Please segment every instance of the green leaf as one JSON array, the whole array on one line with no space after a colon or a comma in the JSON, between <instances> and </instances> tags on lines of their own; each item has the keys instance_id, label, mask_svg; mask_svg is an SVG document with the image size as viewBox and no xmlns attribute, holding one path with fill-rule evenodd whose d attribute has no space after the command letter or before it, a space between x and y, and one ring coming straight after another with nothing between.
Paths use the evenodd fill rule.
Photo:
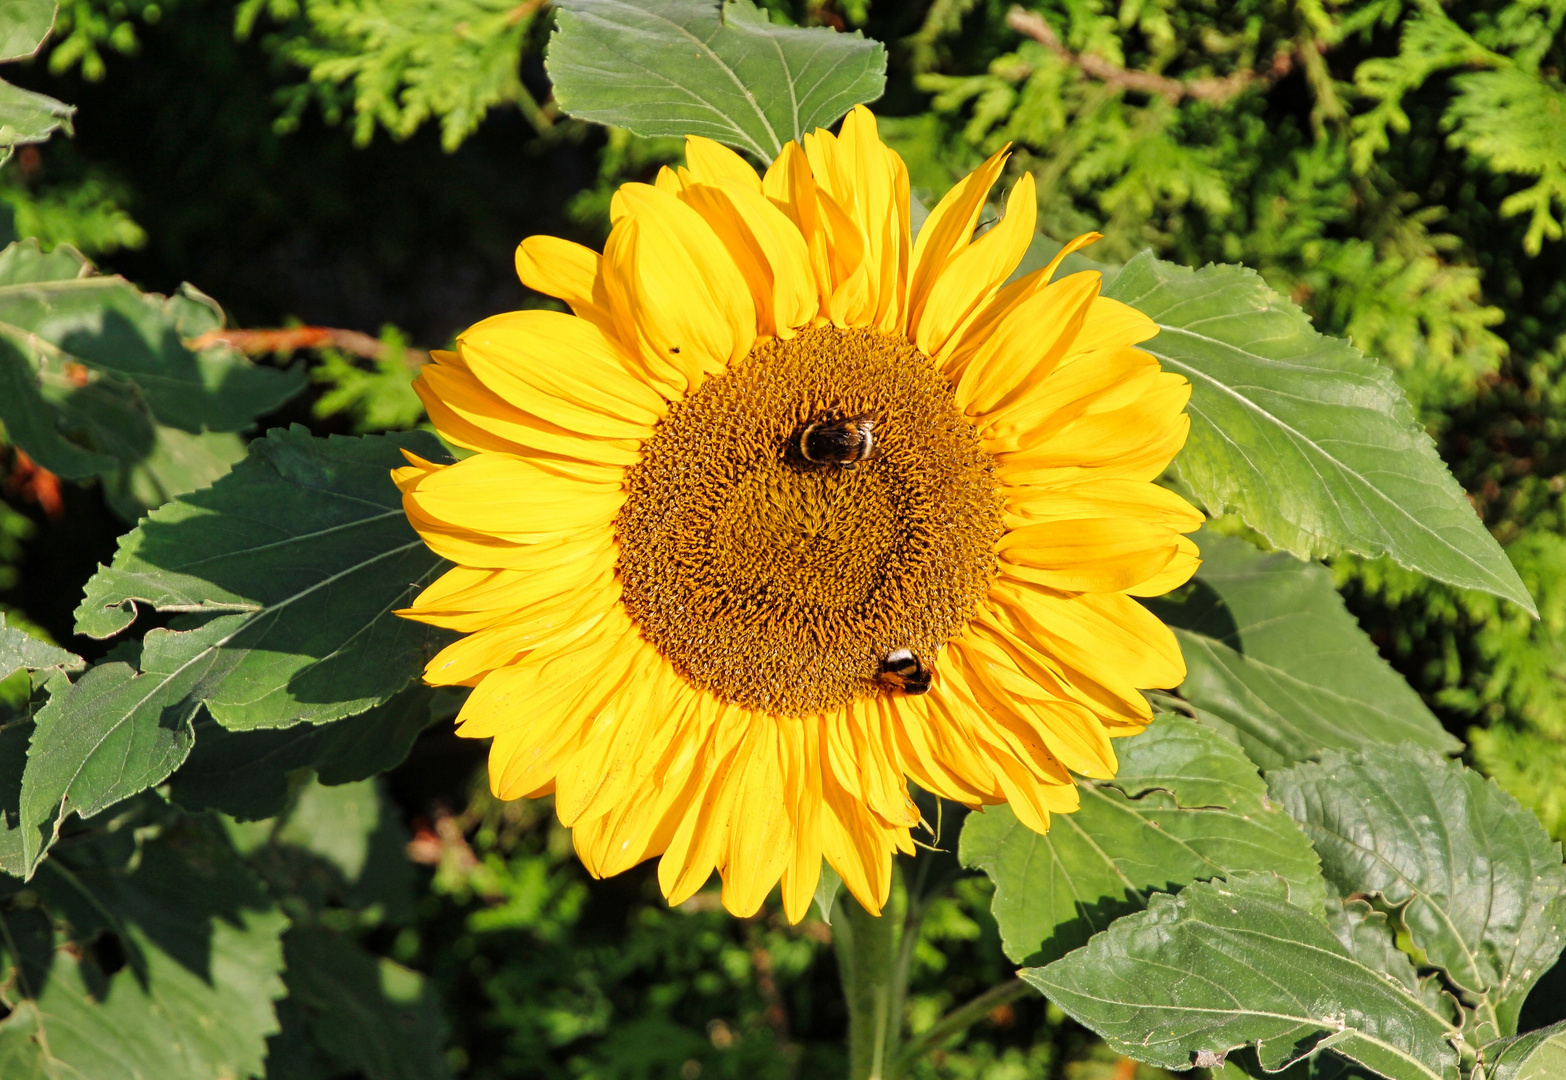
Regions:
<instances>
[{"instance_id":1,"label":"green leaf","mask_svg":"<svg viewBox=\"0 0 1566 1080\"><path fill-rule=\"evenodd\" d=\"M39 465L67 479L82 479L116 469L119 464L114 457L87 449L66 439L61 433L55 410L42 394L36 366L30 357L9 340L0 336L0 421L9 440L29 454Z\"/></svg>"},{"instance_id":2,"label":"green leaf","mask_svg":"<svg viewBox=\"0 0 1566 1080\"><path fill-rule=\"evenodd\" d=\"M103 478L104 497L112 509L128 522L135 522L147 513L176 497L209 486L230 471L247 453L241 436L227 432L191 433L158 424L154 429L151 448L142 457L125 459L128 463Z\"/></svg>"},{"instance_id":3,"label":"green leaf","mask_svg":"<svg viewBox=\"0 0 1566 1080\"><path fill-rule=\"evenodd\" d=\"M560 109L571 115L649 136L701 135L750 152L768 162L789 142L816 128L830 126L853 106L882 96L887 53L879 42L823 28L802 29L776 26L749 0L560 0L557 27L550 40L546 65Z\"/></svg>"},{"instance_id":4,"label":"green leaf","mask_svg":"<svg viewBox=\"0 0 1566 1080\"><path fill-rule=\"evenodd\" d=\"M0 681L19 670L36 671L60 670L65 671L78 671L84 666L84 661L78 656L17 629L6 626L6 614L0 610Z\"/></svg>"},{"instance_id":5,"label":"green leaf","mask_svg":"<svg viewBox=\"0 0 1566 1080\"><path fill-rule=\"evenodd\" d=\"M1144 733L1116 742L1121 765L1114 781L1078 781L1083 804L1078 812L1053 816L1049 833L1042 836L1021 824L1004 804L967 815L958 851L963 864L981 868L996 883L992 907L1007 955L1017 962L1046 963L1081 945L1120 916L1147 907L1150 894L1245 870L1274 871L1288 882L1291 900L1320 919L1325 892L1314 852L1294 821L1266 799L1266 787L1255 767L1234 744L1213 731L1183 718L1160 714Z\"/></svg>"},{"instance_id":6,"label":"green leaf","mask_svg":"<svg viewBox=\"0 0 1566 1080\"><path fill-rule=\"evenodd\" d=\"M52 682L49 703L38 711L21 780L19 807L23 858L20 873L29 878L70 812L87 818L162 781L184 760L192 744L191 718L200 701L191 697L210 665L192 664L188 654L227 632L232 616L186 634L157 628L142 642L141 671L122 661L96 664L75 683Z\"/></svg>"},{"instance_id":7,"label":"green leaf","mask_svg":"<svg viewBox=\"0 0 1566 1080\"><path fill-rule=\"evenodd\" d=\"M48 701L50 694L69 687L69 678L62 672L57 672L41 687L35 687L28 700L0 724L0 871L18 877L25 876L29 866L25 844L20 805L21 787L26 765L29 745L35 729L35 714ZM47 819L34 825L52 831L53 820Z\"/></svg>"},{"instance_id":8,"label":"green leaf","mask_svg":"<svg viewBox=\"0 0 1566 1080\"><path fill-rule=\"evenodd\" d=\"M1242 541L1205 531L1196 536L1204 562L1195 582L1149 605L1177 633L1189 672L1179 692L1206 717L1221 721L1262 768L1281 768L1329 748L1407 741L1448 754L1461 750L1461 743L1446 732L1406 681L1389 667L1345 607L1325 568L1281 554L1264 555Z\"/></svg>"},{"instance_id":9,"label":"green leaf","mask_svg":"<svg viewBox=\"0 0 1566 1080\"><path fill-rule=\"evenodd\" d=\"M1387 913L1375 910L1365 900L1332 898L1327 901L1328 922L1341 943L1362 964L1399 982L1432 1011L1442 1016L1450 1023L1457 1023L1457 1003L1442 987L1437 973L1420 976L1411 958L1397 947L1397 930Z\"/></svg>"},{"instance_id":10,"label":"green leaf","mask_svg":"<svg viewBox=\"0 0 1566 1080\"><path fill-rule=\"evenodd\" d=\"M7 156L15 145L42 142L63 126L69 134L75 108L49 96L24 89L0 80L0 152Z\"/></svg>"},{"instance_id":11,"label":"green leaf","mask_svg":"<svg viewBox=\"0 0 1566 1080\"><path fill-rule=\"evenodd\" d=\"M112 565L92 577L77 613L77 631L97 638L112 635L131 623L138 600L158 610L220 616L190 634L189 664L211 663L200 693L214 719L231 729L270 728L340 719L380 703L404 687L449 635L393 615L447 566L427 549L404 517L399 493L387 474L404 463L401 448L438 458L444 454L434 436L420 432L358 438L317 439L297 425L251 443L247 459L210 488L187 495L159 509L122 539Z\"/></svg>"},{"instance_id":12,"label":"green leaf","mask_svg":"<svg viewBox=\"0 0 1566 1080\"><path fill-rule=\"evenodd\" d=\"M399 810L381 792L375 779L333 786L316 782L304 784L284 816L274 826L264 871L277 890L287 892L316 911L346 908L358 912L369 922L411 923L416 915L414 869L406 854L409 838L401 823Z\"/></svg>"},{"instance_id":13,"label":"green leaf","mask_svg":"<svg viewBox=\"0 0 1566 1080\"><path fill-rule=\"evenodd\" d=\"M232 729L275 728L340 719L376 706L404 688L448 634L394 616L444 567L409 527L388 471L402 463L402 445L439 457L439 444L427 434L321 440L298 428L252 442L248 459L214 486L162 507L122 540L113 565L91 578L78 618L79 631L102 637L120 630L134 617L134 601L189 614L145 635L137 668L121 659L96 665L39 713L19 802L27 868L35 866L58 826L71 811L87 816L166 778L187 758L194 736L192 723L203 706L217 722Z\"/></svg>"},{"instance_id":14,"label":"green leaf","mask_svg":"<svg viewBox=\"0 0 1566 1080\"><path fill-rule=\"evenodd\" d=\"M282 933L288 923L236 856L211 830L185 826L140 847L100 842L50 863L31 889L51 918L64 921L65 932L53 941L45 919L40 940L37 909L0 908L8 943L23 939L11 1013L0 1024L0 1061L27 1065L17 1073L102 1080L195 1080L262 1075L266 1038L278 1029L272 1002L284 992ZM106 960L105 938L125 957L122 968Z\"/></svg>"},{"instance_id":15,"label":"green leaf","mask_svg":"<svg viewBox=\"0 0 1566 1080\"><path fill-rule=\"evenodd\" d=\"M295 1040L307 1034L317 1053L337 1066L336 1072L361 1072L370 1080L437 1080L452 1075L442 1052L448 1031L435 996L417 972L369 953L344 936L321 926L293 928L284 939L290 1000L302 1015L306 1032L288 1032Z\"/></svg>"},{"instance_id":16,"label":"green leaf","mask_svg":"<svg viewBox=\"0 0 1566 1080\"><path fill-rule=\"evenodd\" d=\"M1485 1045L1482 1056L1486 1064L1485 1080L1557 1080L1566 1075L1566 1021L1548 1027Z\"/></svg>"},{"instance_id":17,"label":"green leaf","mask_svg":"<svg viewBox=\"0 0 1566 1080\"><path fill-rule=\"evenodd\" d=\"M1251 874L1238 881L1192 884L1176 896L1155 894L1147 911L1120 919L1086 946L1043 968L1025 969L1018 973L1073 1017L1100 1034L1116 1052L1169 1069L1218 1065L1230 1051L1251 1045L1264 1069L1272 1072L1326 1048L1394 1080L1457 1080L1459 1058L1445 1038L1451 1028L1399 985L1355 961L1321 920L1287 901L1282 881Z\"/></svg>"},{"instance_id":18,"label":"green leaf","mask_svg":"<svg viewBox=\"0 0 1566 1080\"><path fill-rule=\"evenodd\" d=\"M204 319L196 317L200 294L187 288L173 298L141 293L121 277L96 274L81 253L63 246L45 254L34 239L11 244L0 255L0 391L0 416L14 440L45 467L71 480L134 468L159 452L159 428L174 428L193 434L242 431L304 387L304 373L257 367L235 350L221 344L194 353L184 343L185 336L211 325L211 308ZM167 463L149 465L168 471Z\"/></svg>"},{"instance_id":19,"label":"green leaf","mask_svg":"<svg viewBox=\"0 0 1566 1080\"><path fill-rule=\"evenodd\" d=\"M20 60L34 55L53 29L57 6L54 0L0 0L0 62Z\"/></svg>"},{"instance_id":20,"label":"green leaf","mask_svg":"<svg viewBox=\"0 0 1566 1080\"><path fill-rule=\"evenodd\" d=\"M181 805L194 810L215 809L245 822L274 816L283 809L294 786L312 769L325 784L336 785L366 779L401 764L419 734L432 723L432 690L415 684L381 705L355 716L323 725L301 724L278 730L232 732L205 715L195 722L195 747L171 779L170 796Z\"/></svg>"},{"instance_id":21,"label":"green leaf","mask_svg":"<svg viewBox=\"0 0 1566 1080\"><path fill-rule=\"evenodd\" d=\"M1480 1022L1493 1025L1492 1037L1514 1034L1523 999L1566 946L1566 873L1561 853L1535 817L1491 781L1460 765L1410 745L1324 753L1319 764L1308 763L1268 776L1273 794L1304 827L1321 857L1326 882L1339 896L1380 895L1397 910L1414 946L1455 985L1476 996Z\"/></svg>"},{"instance_id":22,"label":"green leaf","mask_svg":"<svg viewBox=\"0 0 1566 1080\"><path fill-rule=\"evenodd\" d=\"M1181 475L1214 515L1233 510L1275 546L1306 559L1343 550L1371 557L1387 554L1401 565L1454 585L1495 593L1537 615L1533 599L1439 457L1390 371L1341 340L1319 335L1299 307L1272 291L1254 271L1238 266L1179 267L1144 253L1134 258L1103 292L1140 310L1160 325L1159 335L1142 346L1192 383L1190 437L1177 462Z\"/></svg>"}]
</instances>

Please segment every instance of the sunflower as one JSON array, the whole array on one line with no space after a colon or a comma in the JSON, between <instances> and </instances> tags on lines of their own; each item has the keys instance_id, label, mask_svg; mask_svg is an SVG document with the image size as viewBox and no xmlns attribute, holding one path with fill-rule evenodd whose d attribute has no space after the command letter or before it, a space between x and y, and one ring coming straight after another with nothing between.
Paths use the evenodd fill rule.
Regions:
<instances>
[{"instance_id":1,"label":"sunflower","mask_svg":"<svg viewBox=\"0 0 1566 1080\"><path fill-rule=\"evenodd\" d=\"M442 437L474 453L448 466L414 457L394 474L410 521L433 550L456 565L399 614L465 634L428 663L428 683L473 687L458 719L460 735L490 739L489 780L499 798L552 796L587 870L605 877L659 855L658 880L671 905L690 897L718 870L727 909L753 914L780 878L787 917L803 918L826 860L869 912L888 898L893 852L911 852L921 816L906 783L975 808L1005 802L1035 831L1079 805L1073 774L1108 779L1118 767L1111 739L1142 731L1152 714L1139 689L1177 686L1185 670L1174 636L1136 600L1182 585L1196 569L1198 511L1154 482L1186 440L1188 383L1133 346L1157 332L1146 316L1099 294L1100 276L1085 271L1051 281L1064 256L1098 237L1077 238L1046 267L1007 283L1035 235L1035 185L1024 173L994 226L975 238L979 214L1006 161L1002 151L955 186L911 238L908 172L861 107L834 134L821 130L787 146L763 176L718 143L689 137L686 167L617 189L604 254L557 238L529 237L516 254L521 281L572 309L515 311L477 323L421 372L416 387Z\"/></svg>"}]
</instances>

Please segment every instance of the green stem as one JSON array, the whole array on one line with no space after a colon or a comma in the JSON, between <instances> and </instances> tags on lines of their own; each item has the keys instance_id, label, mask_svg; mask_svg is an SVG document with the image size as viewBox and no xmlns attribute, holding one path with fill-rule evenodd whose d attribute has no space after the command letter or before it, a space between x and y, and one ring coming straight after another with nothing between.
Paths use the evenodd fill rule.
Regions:
<instances>
[{"instance_id":1,"label":"green stem","mask_svg":"<svg viewBox=\"0 0 1566 1080\"><path fill-rule=\"evenodd\" d=\"M906 1074L919 1059L993 1010L1028 994L1032 988L1020 979L1014 978L994 987L944 1016L930 1028L910 1040L886 1073L887 1078L901 1077Z\"/></svg>"},{"instance_id":2,"label":"green stem","mask_svg":"<svg viewBox=\"0 0 1566 1080\"><path fill-rule=\"evenodd\" d=\"M850 896L844 895L837 903L837 918L833 924L834 938L849 1015L850 1080L883 1080L886 1057L894 1036L890 1008L894 994L892 985L896 962L895 921L890 914L871 916Z\"/></svg>"}]
</instances>

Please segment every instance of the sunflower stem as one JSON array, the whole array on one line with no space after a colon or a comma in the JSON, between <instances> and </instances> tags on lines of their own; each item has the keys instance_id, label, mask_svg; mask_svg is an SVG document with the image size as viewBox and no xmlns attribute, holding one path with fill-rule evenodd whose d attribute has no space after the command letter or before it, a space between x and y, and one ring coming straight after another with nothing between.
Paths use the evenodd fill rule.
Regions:
<instances>
[{"instance_id":1,"label":"sunflower stem","mask_svg":"<svg viewBox=\"0 0 1566 1080\"><path fill-rule=\"evenodd\" d=\"M849 1040L850 1080L884 1080L886 1063L895 1040L891 1003L901 996L893 990L897 972L897 921L890 910L878 917L870 914L847 894L838 901L838 918L834 926L834 937L849 1016Z\"/></svg>"}]
</instances>

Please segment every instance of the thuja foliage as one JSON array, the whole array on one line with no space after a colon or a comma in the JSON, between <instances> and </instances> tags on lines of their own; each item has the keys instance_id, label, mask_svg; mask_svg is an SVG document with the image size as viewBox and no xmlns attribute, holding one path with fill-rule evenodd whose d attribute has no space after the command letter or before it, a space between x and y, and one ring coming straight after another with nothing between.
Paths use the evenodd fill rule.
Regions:
<instances>
[{"instance_id":1,"label":"thuja foliage","mask_svg":"<svg viewBox=\"0 0 1566 1080\"><path fill-rule=\"evenodd\" d=\"M1192 381L1192 434L1169 479L1212 515L1197 581L1154 605L1178 635L1190 672L1146 733L1124 741L1116 778L1081 782L1083 808L1040 837L999 806L979 815L928 804L936 843L901 863L893 903L879 922L825 884L802 931L771 918L739 923L699 897L673 913L628 886L588 886L543 805L499 806L480 796L406 834L376 775L430 771L460 696L421 687L416 674L446 637L391 615L445 568L408 527L387 475L406 451L442 458L407 392L409 350L394 330L364 365L328 349L313 366L255 363L232 346L220 306L191 285L157 296L99 269L37 225L0 252L0 416L17 480L35 500L96 489L128 529L82 593L73 626L93 660L41 640L21 618L0 628L0 1075L107 1077L758 1076L1154 1075L1154 1070L1469 1080L1550 1076L1566 1055L1566 1024L1528 1028L1538 986L1566 946L1566 866L1535 811L1566 832L1555 768L1566 756L1557 380L1566 350L1558 269L1565 196L1559 4L1059 3L1028 9L953 0L882 14L870 5L756 7L747 0L261 4L246 0L235 25L301 74L277 102L284 130L316 107L362 142L435 124L453 150L496 108L519 108L540 144L601 138L600 171L571 201L582 229L603 228L610 185L679 155L678 134L697 130L765 161L786 141L875 99L926 203L1003 143L1038 179L1045 228L1028 263L1038 266L1069 234L1097 227L1105 290L1160 324L1150 351ZM64 11L52 66L93 75L164 9L81 2ZM70 106L8 85L6 147L39 143L71 119ZM47 0L0 10L5 57L36 52L55 16ZM315 380L315 411L353 436L260 424ZM421 900L406 853L436 869ZM1007 1040L1018 1015L1042 1038ZM1001 1034L963 1043L978 1022Z\"/></svg>"}]
</instances>

